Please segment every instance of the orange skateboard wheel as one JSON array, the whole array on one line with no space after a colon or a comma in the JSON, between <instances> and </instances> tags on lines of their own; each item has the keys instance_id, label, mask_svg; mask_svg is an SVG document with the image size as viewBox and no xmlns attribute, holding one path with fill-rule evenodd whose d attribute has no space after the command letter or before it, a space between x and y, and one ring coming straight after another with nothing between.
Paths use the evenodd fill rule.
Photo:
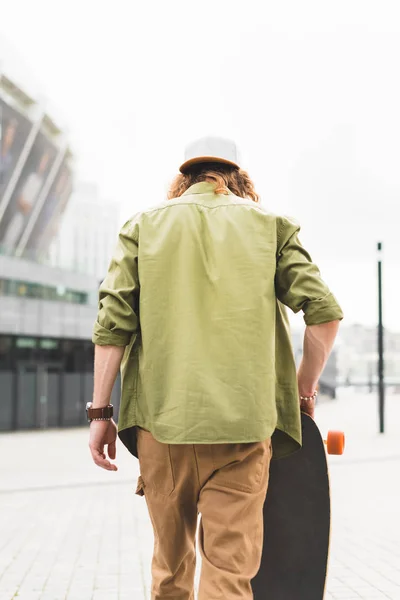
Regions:
<instances>
[{"instance_id":1,"label":"orange skateboard wheel","mask_svg":"<svg viewBox=\"0 0 400 600\"><path fill-rule=\"evenodd\" d=\"M334 431L330 430L332 431L328 431L327 440L326 439L327 450L328 454L333 455L341 455L344 453L345 443L345 437L344 432L340 431Z\"/></svg>"}]
</instances>

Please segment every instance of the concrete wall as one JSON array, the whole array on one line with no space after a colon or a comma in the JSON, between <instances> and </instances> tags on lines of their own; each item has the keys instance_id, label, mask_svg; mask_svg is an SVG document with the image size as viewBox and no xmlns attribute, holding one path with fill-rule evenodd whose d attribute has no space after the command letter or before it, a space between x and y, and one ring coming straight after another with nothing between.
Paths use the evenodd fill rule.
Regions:
<instances>
[{"instance_id":1,"label":"concrete wall","mask_svg":"<svg viewBox=\"0 0 400 600\"><path fill-rule=\"evenodd\" d=\"M78 339L91 339L93 326L97 313L97 308L93 305L85 305L7 296L0 296L0 332L9 334L20 335L69 338Z\"/></svg>"},{"instance_id":2,"label":"concrete wall","mask_svg":"<svg viewBox=\"0 0 400 600\"><path fill-rule=\"evenodd\" d=\"M0 333L20 335L54 337L64 337L78 339L90 339L97 312L97 300L98 282L96 278L28 261L0 255L0 278L30 282L53 287L62 286L71 290L88 294L89 298L89 305L76 304L59 301L50 301L25 297L0 296Z\"/></svg>"},{"instance_id":3,"label":"concrete wall","mask_svg":"<svg viewBox=\"0 0 400 600\"><path fill-rule=\"evenodd\" d=\"M60 286L79 292L85 292L89 294L96 292L99 282L95 277L82 274L21 259L0 255L0 277L6 279L17 280L55 287Z\"/></svg>"}]
</instances>

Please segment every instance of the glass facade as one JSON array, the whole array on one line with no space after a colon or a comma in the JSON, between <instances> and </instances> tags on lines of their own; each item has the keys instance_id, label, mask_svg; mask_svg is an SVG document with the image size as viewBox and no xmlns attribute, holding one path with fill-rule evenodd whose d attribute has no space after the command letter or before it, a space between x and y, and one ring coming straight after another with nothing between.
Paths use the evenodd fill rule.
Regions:
<instances>
[{"instance_id":1,"label":"glass facade","mask_svg":"<svg viewBox=\"0 0 400 600\"><path fill-rule=\"evenodd\" d=\"M94 348L91 340L82 340L3 335L0 334L0 431L40 428L80 426L86 424L85 403L92 400ZM119 397L119 380L115 386L111 400L118 415Z\"/></svg>"},{"instance_id":2,"label":"glass facade","mask_svg":"<svg viewBox=\"0 0 400 600\"><path fill-rule=\"evenodd\" d=\"M89 340L76 340L19 336L0 335L0 371L9 370L16 370L21 362L27 363L38 364L42 363L51 364L57 363L57 365L62 371L69 372L92 372L94 355L92 342Z\"/></svg>"},{"instance_id":3,"label":"glass facade","mask_svg":"<svg viewBox=\"0 0 400 600\"><path fill-rule=\"evenodd\" d=\"M13 280L0 278L0 295L5 295L9 296L34 298L44 300L59 301L80 304L88 304L89 300L87 293L71 290L61 286L49 286L36 283Z\"/></svg>"}]
</instances>

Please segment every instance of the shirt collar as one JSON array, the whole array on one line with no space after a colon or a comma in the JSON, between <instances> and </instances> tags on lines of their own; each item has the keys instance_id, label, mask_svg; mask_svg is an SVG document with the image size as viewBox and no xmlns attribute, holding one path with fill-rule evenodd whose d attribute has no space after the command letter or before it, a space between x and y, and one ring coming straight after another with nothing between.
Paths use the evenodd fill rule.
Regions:
<instances>
[{"instance_id":1,"label":"shirt collar","mask_svg":"<svg viewBox=\"0 0 400 600\"><path fill-rule=\"evenodd\" d=\"M214 194L215 186L215 184L210 182L198 182L189 187L184 193L183 195L208 194ZM232 195L232 193L229 189L229 194Z\"/></svg>"}]
</instances>

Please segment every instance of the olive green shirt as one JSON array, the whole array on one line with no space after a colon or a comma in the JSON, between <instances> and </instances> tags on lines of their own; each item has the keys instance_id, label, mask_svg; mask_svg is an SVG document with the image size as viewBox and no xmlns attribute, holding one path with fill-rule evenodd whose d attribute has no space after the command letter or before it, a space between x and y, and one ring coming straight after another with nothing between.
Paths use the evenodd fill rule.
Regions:
<instances>
[{"instance_id":1,"label":"olive green shirt","mask_svg":"<svg viewBox=\"0 0 400 600\"><path fill-rule=\"evenodd\" d=\"M303 310L306 324L319 324L342 318L342 311L298 239L299 226L289 219L269 213L256 203L232 195L215 195L213 184L203 182L193 185L180 197L139 214L124 224L107 276L100 289L99 309L92 340L97 345L127 346L121 368L122 392L118 425L120 438L136 457L136 425L148 429L159 442L175 444L259 442L273 435L274 457L285 456L301 446L300 415L296 371L285 305L295 312Z\"/></svg>"}]
</instances>

